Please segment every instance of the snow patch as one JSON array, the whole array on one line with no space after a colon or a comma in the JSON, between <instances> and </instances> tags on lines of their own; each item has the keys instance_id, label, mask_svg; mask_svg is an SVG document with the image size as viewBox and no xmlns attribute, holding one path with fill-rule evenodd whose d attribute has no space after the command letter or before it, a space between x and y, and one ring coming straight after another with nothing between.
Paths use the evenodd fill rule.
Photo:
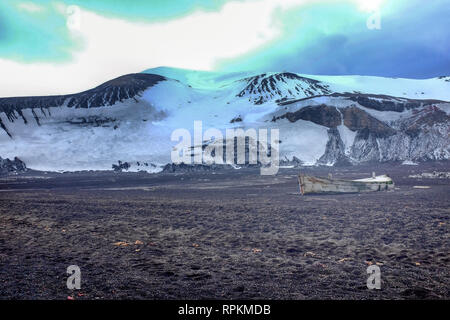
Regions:
<instances>
[{"instance_id":1,"label":"snow patch","mask_svg":"<svg viewBox=\"0 0 450 320\"><path fill-rule=\"evenodd\" d=\"M417 166L419 164L410 160L406 160L402 162L402 166L403 165Z\"/></svg>"}]
</instances>

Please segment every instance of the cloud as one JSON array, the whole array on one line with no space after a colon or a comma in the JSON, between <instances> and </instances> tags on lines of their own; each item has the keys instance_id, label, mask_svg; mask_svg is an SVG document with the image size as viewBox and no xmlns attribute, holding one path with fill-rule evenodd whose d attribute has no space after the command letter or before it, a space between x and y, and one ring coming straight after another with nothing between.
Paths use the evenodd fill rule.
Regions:
<instances>
[{"instance_id":1,"label":"cloud","mask_svg":"<svg viewBox=\"0 0 450 320\"><path fill-rule=\"evenodd\" d=\"M305 73L345 74L350 73L420 77L432 76L440 68L444 74L449 72L447 53L449 49L446 24L445 0L436 0L436 6L421 5L417 0L407 2L382 0L247 0L229 2L213 11L197 10L183 16L164 21L150 22L101 15L93 11L66 5L60 1L44 9L29 2L21 2L22 9L31 12L46 10L46 14L38 16L37 22L28 24L22 29L28 32L26 37L18 37L14 34L8 34L14 39L24 39L25 43L10 50L35 54L44 53L52 58L38 62L26 62L30 58L19 60L11 55L0 56L0 96L15 96L71 93L88 89L117 76L159 66L167 66L203 70L210 70L218 67L232 71L259 69L266 71L286 70ZM386 16L383 10L382 31L369 31L365 26L366 8L396 3L392 16ZM45 24L44 31L33 28L49 15L59 22ZM406 6L398 3L412 3L410 11L399 13ZM52 55L63 55L64 59L55 59ZM0 37L10 41L0 30ZM11 48L11 42L6 42L6 49ZM68 25L62 28L65 16Z\"/></svg>"},{"instance_id":2,"label":"cloud","mask_svg":"<svg viewBox=\"0 0 450 320\"><path fill-rule=\"evenodd\" d=\"M117 76L163 65L201 70L210 70L219 59L234 58L268 44L282 34L279 26L273 24L273 16L276 9L284 10L301 4L315 2L314 0L286 0L280 5L276 0L262 0L262 1L228 2L219 11L211 12L197 11L189 15L164 22L153 23L133 22L122 19L106 17L90 11L58 3L59 13L68 15L68 27L74 40L83 40L83 49L72 53L73 60L63 63L24 63L0 58L0 69L7 77L0 77L0 96L47 94L58 94L84 90Z\"/></svg>"},{"instance_id":3,"label":"cloud","mask_svg":"<svg viewBox=\"0 0 450 320\"><path fill-rule=\"evenodd\" d=\"M21 10L26 11L31 13L35 13L44 11L44 7L37 5L31 2L22 2L17 5L17 7Z\"/></svg>"},{"instance_id":4,"label":"cloud","mask_svg":"<svg viewBox=\"0 0 450 320\"><path fill-rule=\"evenodd\" d=\"M284 39L272 45L270 49L239 59L223 62L223 68L227 70L239 69L250 66L261 71L274 71L287 70L304 74L349 75L366 75L390 77L421 78L430 78L450 74L450 41L450 30L447 26L450 7L445 4L445 0L437 0L432 5L425 5L421 0L396 1L386 2L381 12L381 30L370 30L366 28L365 20L371 13L352 12L345 7L343 12L338 11L339 7L328 6L329 12L318 6L302 9L298 15L299 19L312 19L307 23L297 28L293 24L291 33L296 35L291 39ZM345 24L338 24L337 16L346 18Z\"/></svg>"}]
</instances>

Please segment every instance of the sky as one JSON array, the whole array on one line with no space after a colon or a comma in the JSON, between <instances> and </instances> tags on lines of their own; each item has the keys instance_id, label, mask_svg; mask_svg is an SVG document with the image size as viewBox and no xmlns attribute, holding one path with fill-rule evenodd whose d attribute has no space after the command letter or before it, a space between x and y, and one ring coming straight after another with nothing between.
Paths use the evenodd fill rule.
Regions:
<instances>
[{"instance_id":1,"label":"sky","mask_svg":"<svg viewBox=\"0 0 450 320\"><path fill-rule=\"evenodd\" d=\"M411 78L429 78L450 74L450 0L196 0L123 0L38 0L32 1L0 0L0 97L73 93L86 90L118 76L160 66L224 72L251 71L287 71L305 74L336 75L364 75Z\"/></svg>"}]
</instances>

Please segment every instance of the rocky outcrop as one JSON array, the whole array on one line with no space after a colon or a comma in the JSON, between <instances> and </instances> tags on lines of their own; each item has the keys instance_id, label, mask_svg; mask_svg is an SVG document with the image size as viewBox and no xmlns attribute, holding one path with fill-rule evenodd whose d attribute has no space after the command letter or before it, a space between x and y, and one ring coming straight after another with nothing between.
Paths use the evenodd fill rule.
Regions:
<instances>
[{"instance_id":1,"label":"rocky outcrop","mask_svg":"<svg viewBox=\"0 0 450 320\"><path fill-rule=\"evenodd\" d=\"M318 106L308 106L300 108L298 111L292 112L288 112L278 117L273 117L272 122L285 118L291 122L295 122L299 120L311 121L311 122L330 128L335 128L343 123L346 126L351 130L357 132L366 129L377 137L386 137L395 134L395 130L390 127L390 126L375 118L363 110L355 106L340 108L323 104Z\"/></svg>"},{"instance_id":2,"label":"rocky outcrop","mask_svg":"<svg viewBox=\"0 0 450 320\"><path fill-rule=\"evenodd\" d=\"M245 167L259 167L261 164L261 156L260 151L265 152L270 157L272 147L269 142L268 146L261 145L259 141L247 136L242 136L231 139L221 141L214 147L216 141L204 141L202 145L203 159L203 163L208 165L216 162L215 158L216 156L216 149L218 150L222 149L222 163L230 164ZM196 151L194 147L189 149L191 160L194 161L194 154ZM232 158L228 159L227 156L227 148L233 148ZM238 160L238 154L243 151L243 158ZM206 150L207 146L211 150L211 154Z\"/></svg>"},{"instance_id":3,"label":"rocky outcrop","mask_svg":"<svg viewBox=\"0 0 450 320\"><path fill-rule=\"evenodd\" d=\"M0 98L0 113L4 112L9 121L13 121L21 117L26 125L27 120L23 114L22 109L31 109L39 125L39 120L33 109L39 109L44 113L50 115L49 107L57 107L65 105L72 108L92 108L113 105L119 101L133 98L146 89L162 81L166 80L166 78L158 75L150 74L137 73L122 76L104 83L92 89L75 94L51 96L23 97ZM0 121L0 127L6 131L4 124Z\"/></svg>"},{"instance_id":4,"label":"rocky outcrop","mask_svg":"<svg viewBox=\"0 0 450 320\"><path fill-rule=\"evenodd\" d=\"M280 119L286 119L292 122L303 120L312 122L329 128L328 133L329 138L324 153L319 160L319 164L334 165L355 163L371 161L397 161L410 160L419 161L448 159L450 155L450 115L433 105L424 107L422 103L414 107L409 117L402 117L398 120L387 123L376 118L356 105L340 108L324 104L316 106L305 106L294 112L288 112L272 119L273 123ZM351 146L344 146L337 127L342 124L356 134ZM402 109L407 109L409 105L403 104Z\"/></svg>"},{"instance_id":5,"label":"rocky outcrop","mask_svg":"<svg viewBox=\"0 0 450 320\"><path fill-rule=\"evenodd\" d=\"M401 118L393 123L392 126L397 129L397 134L379 141L380 158L386 160L408 160L417 161L442 160L450 158L450 117L444 112L438 108L433 106L429 106L420 110L413 111L411 117Z\"/></svg>"},{"instance_id":6,"label":"rocky outcrop","mask_svg":"<svg viewBox=\"0 0 450 320\"><path fill-rule=\"evenodd\" d=\"M230 119L230 123L242 122L243 121L241 115L240 115L236 117L231 120Z\"/></svg>"},{"instance_id":7,"label":"rocky outcrop","mask_svg":"<svg viewBox=\"0 0 450 320\"><path fill-rule=\"evenodd\" d=\"M308 97L318 95L330 94L331 92L327 84L325 84L313 79L302 77L294 73L284 72L285 73L267 74L263 74L241 80L246 82L248 84L237 95L237 97L246 97L255 104L259 105L269 101L273 101L280 102L299 97Z\"/></svg>"},{"instance_id":8,"label":"rocky outcrop","mask_svg":"<svg viewBox=\"0 0 450 320\"><path fill-rule=\"evenodd\" d=\"M398 127L407 134L412 137L416 137L422 132L424 128L433 126L439 124L443 124L450 123L450 117L445 112L434 106L430 106L419 110L414 110L411 117L410 117L405 121L399 121Z\"/></svg>"},{"instance_id":9,"label":"rocky outcrop","mask_svg":"<svg viewBox=\"0 0 450 320\"><path fill-rule=\"evenodd\" d=\"M21 112L18 110L29 108L31 109L38 108L58 107L66 103L68 107L79 108L89 108L112 105L119 101L126 99L132 98L144 90L167 78L161 76L152 74L137 73L122 76L104 83L92 89L82 92L74 94L50 96L24 97L0 98L0 112L4 112L9 116L14 111Z\"/></svg>"},{"instance_id":10,"label":"rocky outcrop","mask_svg":"<svg viewBox=\"0 0 450 320\"><path fill-rule=\"evenodd\" d=\"M319 164L334 165L355 163L371 161L395 161L412 160L416 161L449 159L450 155L449 133L450 129L450 116L436 106L421 107L417 109L413 109L410 117L402 117L398 120L387 123L376 118L356 105L347 107L337 107L323 104L315 106L305 106L294 112L288 112L277 117L273 117L272 122L282 119L286 119L293 123L299 120L309 121L329 128L328 133L329 138L324 153L319 160ZM338 128L342 124L356 134L351 146L344 146Z\"/></svg>"},{"instance_id":11,"label":"rocky outcrop","mask_svg":"<svg viewBox=\"0 0 450 320\"><path fill-rule=\"evenodd\" d=\"M405 160L416 161L443 160L450 157L450 122L450 118L445 112L434 106L430 106L418 110L414 110L410 117L401 118L393 122L389 132L395 131L392 135L381 134L376 130L370 130L370 126L363 130L358 131L350 155L353 160L361 162L368 161L401 161ZM382 134L384 129L381 126Z\"/></svg>"},{"instance_id":12,"label":"rocky outcrop","mask_svg":"<svg viewBox=\"0 0 450 320\"><path fill-rule=\"evenodd\" d=\"M19 174L27 171L27 167L26 167L25 163L15 156L14 160L7 159L9 158L4 159L0 157L0 175Z\"/></svg>"},{"instance_id":13,"label":"rocky outcrop","mask_svg":"<svg viewBox=\"0 0 450 320\"><path fill-rule=\"evenodd\" d=\"M370 134L376 137L387 137L395 134L397 132L386 124L379 120L375 118L363 110L362 110L355 106L354 106L341 109L342 115L343 113L344 125L351 130L361 132L361 136L367 136Z\"/></svg>"},{"instance_id":14,"label":"rocky outcrop","mask_svg":"<svg viewBox=\"0 0 450 320\"><path fill-rule=\"evenodd\" d=\"M356 162L360 162L381 161L383 160L380 155L379 145L376 134L372 133L369 128L365 128L358 131L355 137L354 143L351 147L350 157Z\"/></svg>"},{"instance_id":15,"label":"rocky outcrop","mask_svg":"<svg viewBox=\"0 0 450 320\"><path fill-rule=\"evenodd\" d=\"M122 172L123 170L127 171L131 166L128 162L123 162L119 160L117 166L116 164L112 164L112 169L116 172Z\"/></svg>"},{"instance_id":16,"label":"rocky outcrop","mask_svg":"<svg viewBox=\"0 0 450 320\"><path fill-rule=\"evenodd\" d=\"M326 147L325 152L317 163L325 165L344 166L351 165L351 161L349 159L345 154L345 147L340 135L339 131L335 128L330 128L328 131L328 136L329 138Z\"/></svg>"},{"instance_id":17,"label":"rocky outcrop","mask_svg":"<svg viewBox=\"0 0 450 320\"><path fill-rule=\"evenodd\" d=\"M277 120L285 118L291 122L295 122L301 120L310 121L320 125L325 126L329 128L334 128L341 124L341 113L333 106L328 106L324 104L317 106L307 106L302 108L297 111L293 112L289 112L281 116L272 119L273 123Z\"/></svg>"},{"instance_id":18,"label":"rocky outcrop","mask_svg":"<svg viewBox=\"0 0 450 320\"><path fill-rule=\"evenodd\" d=\"M296 168L298 167L302 167L304 164L305 163L296 157L294 155L291 160L285 156L284 159L280 159L279 161L279 165L282 166L292 166Z\"/></svg>"},{"instance_id":19,"label":"rocky outcrop","mask_svg":"<svg viewBox=\"0 0 450 320\"><path fill-rule=\"evenodd\" d=\"M345 95L351 100L366 108L372 109L380 111L389 111L402 112L406 110L418 108L426 105L439 102L434 100L417 100L400 98L396 98L388 96L380 95L351 94Z\"/></svg>"},{"instance_id":20,"label":"rocky outcrop","mask_svg":"<svg viewBox=\"0 0 450 320\"><path fill-rule=\"evenodd\" d=\"M146 89L153 86L166 78L158 75L150 74L136 73L122 76L104 83L99 86L89 90L75 94L52 96L22 97L0 98L0 114L4 113L7 119L11 122L21 118L26 125L29 119L24 116L24 109L30 109L34 119L38 125L41 125L37 112L46 117L51 117L51 107L55 107L66 106L70 108L93 108L113 105L118 102L133 98L133 99ZM97 126L101 125L105 122L113 122L114 119L103 118L100 116L89 116L72 119L68 119L69 123L78 124L87 124L91 123ZM0 117L0 129L4 130L10 138L14 137L12 133L8 131L7 127Z\"/></svg>"},{"instance_id":21,"label":"rocky outcrop","mask_svg":"<svg viewBox=\"0 0 450 320\"><path fill-rule=\"evenodd\" d=\"M299 102L308 100L319 97L326 97L343 98L356 103L366 108L381 111L387 111L402 112L406 110L414 109L446 102L446 101L431 99L416 99L402 98L384 95L357 93L343 93L335 92L335 93L312 96L308 96L300 99L288 99L278 102L279 106L284 106Z\"/></svg>"}]
</instances>

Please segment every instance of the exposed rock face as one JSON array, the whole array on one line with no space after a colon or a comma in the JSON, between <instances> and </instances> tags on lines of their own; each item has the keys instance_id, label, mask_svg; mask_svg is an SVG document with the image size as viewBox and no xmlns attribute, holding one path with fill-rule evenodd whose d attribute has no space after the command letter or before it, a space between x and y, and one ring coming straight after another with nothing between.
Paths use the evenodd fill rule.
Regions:
<instances>
[{"instance_id":1,"label":"exposed rock face","mask_svg":"<svg viewBox=\"0 0 450 320\"><path fill-rule=\"evenodd\" d=\"M377 135L371 132L369 128L365 128L358 131L351 149L350 157L357 162L380 161L384 161L380 156L379 144L378 142Z\"/></svg>"},{"instance_id":2,"label":"exposed rock face","mask_svg":"<svg viewBox=\"0 0 450 320\"><path fill-rule=\"evenodd\" d=\"M117 165L115 164L112 165L112 169L116 172L122 172L123 170L127 171L130 167L130 164L127 162L123 162L119 160Z\"/></svg>"},{"instance_id":3,"label":"exposed rock face","mask_svg":"<svg viewBox=\"0 0 450 320\"><path fill-rule=\"evenodd\" d=\"M26 125L29 119L24 114L24 109L30 109L34 119L38 125L41 125L38 114L48 117L52 117L50 108L65 106L72 108L94 108L114 105L116 103L128 99L134 98L146 89L153 86L166 78L158 75L137 73L125 75L104 83L97 87L80 93L75 94L52 96L22 97L4 98L0 98L0 115L3 111L8 119L11 123L20 118ZM99 115L92 115L68 120L69 123L80 125L86 125L90 124L97 126L116 121ZM13 138L13 134L9 131L7 127L0 117L0 128L7 133L9 137Z\"/></svg>"},{"instance_id":4,"label":"exposed rock face","mask_svg":"<svg viewBox=\"0 0 450 320\"><path fill-rule=\"evenodd\" d=\"M96 127L104 125L108 123L111 123L115 121L115 119L99 116L86 116L88 117L83 117L73 118L68 120L68 123L76 125L85 126L91 126Z\"/></svg>"},{"instance_id":5,"label":"exposed rock face","mask_svg":"<svg viewBox=\"0 0 450 320\"><path fill-rule=\"evenodd\" d=\"M339 132L336 127L328 129L328 133L329 139L327 143L325 152L317 163L327 165L342 166L351 165L351 162L345 154L345 147Z\"/></svg>"},{"instance_id":6,"label":"exposed rock face","mask_svg":"<svg viewBox=\"0 0 450 320\"><path fill-rule=\"evenodd\" d=\"M424 128L433 126L438 124L442 124L449 123L450 117L443 111L434 106L430 106L421 110L414 110L412 115L407 121L399 122L399 127L407 134L412 137L417 137L421 133Z\"/></svg>"},{"instance_id":7,"label":"exposed rock face","mask_svg":"<svg viewBox=\"0 0 450 320\"><path fill-rule=\"evenodd\" d=\"M247 82L247 86L242 91L237 94L238 97L246 97L255 104L259 105L272 100L280 102L299 97L307 97L332 93L329 89L328 85L324 84L319 81L313 79L302 77L292 73L284 72L285 73L267 74L263 74L241 80Z\"/></svg>"},{"instance_id":8,"label":"exposed rock face","mask_svg":"<svg viewBox=\"0 0 450 320\"><path fill-rule=\"evenodd\" d=\"M286 156L284 159L280 159L279 161L279 165L282 166L290 166L299 167L303 166L304 162L299 159L293 155L292 160L289 160Z\"/></svg>"},{"instance_id":9,"label":"exposed rock face","mask_svg":"<svg viewBox=\"0 0 450 320\"><path fill-rule=\"evenodd\" d=\"M355 163L371 161L385 161L412 160L419 161L448 159L450 155L450 116L437 107L432 105L425 107L420 103L417 108L413 108L410 117L401 117L397 120L387 123L376 118L356 105L345 107L336 107L331 105L305 106L294 112L288 112L272 119L273 123L280 119L286 119L292 122L303 120L312 122L329 128L328 133L329 139L326 146L326 150L317 163L332 165ZM342 124L356 134L351 146L344 146L339 132L336 128ZM403 104L401 110L406 110L409 105Z\"/></svg>"},{"instance_id":10,"label":"exposed rock face","mask_svg":"<svg viewBox=\"0 0 450 320\"><path fill-rule=\"evenodd\" d=\"M15 156L14 160L7 159L9 158L4 159L0 157L0 175L16 174L26 172L27 170L25 163Z\"/></svg>"},{"instance_id":11,"label":"exposed rock face","mask_svg":"<svg viewBox=\"0 0 450 320\"><path fill-rule=\"evenodd\" d=\"M268 142L267 146L262 145L259 141L247 136L240 136L229 139L225 139L217 144L215 141L203 141L202 147L203 157L203 164L210 165L216 163L216 155L216 149L218 152L222 151L222 158L221 162L224 164L246 167L259 167L262 163L262 156L261 151L270 157L271 155L272 146ZM191 147L188 151L192 161L194 161L195 147ZM233 158L227 158L227 148L234 149L230 156ZM242 159L238 158L239 153L242 155ZM209 150L205 149L209 147Z\"/></svg>"},{"instance_id":12,"label":"exposed rock face","mask_svg":"<svg viewBox=\"0 0 450 320\"><path fill-rule=\"evenodd\" d=\"M445 112L435 107L432 106L413 112L410 117L402 118L392 123L392 130L394 130L394 134L384 135L379 135L376 130L372 131L369 127L358 132L351 150L351 158L357 161L387 161L410 160L416 161L439 160L448 159L450 155L450 118Z\"/></svg>"},{"instance_id":13,"label":"exposed rock face","mask_svg":"<svg viewBox=\"0 0 450 320\"><path fill-rule=\"evenodd\" d=\"M329 106L323 104L318 106L310 106L304 107L295 112L289 112L279 117L271 120L274 121L285 118L291 122L295 122L299 120L311 121L317 124L332 128L336 127L341 124L341 115L336 108L337 107Z\"/></svg>"},{"instance_id":14,"label":"exposed rock face","mask_svg":"<svg viewBox=\"0 0 450 320\"><path fill-rule=\"evenodd\" d=\"M342 109L341 113L342 112L344 120L344 125L348 127L351 131L359 131L366 130L362 134L366 136L370 133L376 137L387 137L395 134L395 130L388 126L388 125L373 117L363 110L356 107L347 107Z\"/></svg>"},{"instance_id":15,"label":"exposed rock face","mask_svg":"<svg viewBox=\"0 0 450 320\"><path fill-rule=\"evenodd\" d=\"M416 99L402 98L384 95L357 93L330 93L332 94L327 94L315 96L310 96L299 99L294 99L278 101L279 105L283 106L302 101L308 100L315 97L325 97L323 96L344 98L357 103L362 106L371 109L379 111L387 111L402 112L406 110L414 109L435 104L444 103L447 101L428 99Z\"/></svg>"},{"instance_id":16,"label":"exposed rock face","mask_svg":"<svg viewBox=\"0 0 450 320\"><path fill-rule=\"evenodd\" d=\"M119 101L132 98L139 94L139 93L161 81L167 80L166 78L158 75L151 74L135 73L122 76L104 83L92 89L80 93L74 94L51 96L0 98L0 113L4 111L10 122L17 118L16 112L27 124L27 120L23 115L21 110L25 108L46 110L50 107L56 107L64 105L75 108L92 108L112 105Z\"/></svg>"},{"instance_id":17,"label":"exposed rock face","mask_svg":"<svg viewBox=\"0 0 450 320\"><path fill-rule=\"evenodd\" d=\"M230 123L242 122L242 118L240 114L239 116L236 117L231 120L230 119Z\"/></svg>"},{"instance_id":18,"label":"exposed rock face","mask_svg":"<svg viewBox=\"0 0 450 320\"><path fill-rule=\"evenodd\" d=\"M344 123L343 124L353 131L359 131L366 129L377 137L386 137L395 134L395 130L391 128L386 124L375 118L363 110L360 109L355 106L337 109L339 108L323 104L318 106L306 106L294 112L289 112L271 120L274 122L279 119L287 118L291 123L300 120L310 121L319 125L325 126L329 128L334 128L342 124L342 118Z\"/></svg>"},{"instance_id":19,"label":"exposed rock face","mask_svg":"<svg viewBox=\"0 0 450 320\"><path fill-rule=\"evenodd\" d=\"M413 112L411 116L393 122L392 126L398 130L396 134L380 141L379 140L380 158L387 160L401 160L405 159L418 161L437 160L449 159L450 155L450 117L443 111L430 105L429 107Z\"/></svg>"},{"instance_id":20,"label":"exposed rock face","mask_svg":"<svg viewBox=\"0 0 450 320\"><path fill-rule=\"evenodd\" d=\"M10 132L9 132L7 128L4 124L1 118L0 119L0 128L4 130L9 137L12 138L12 136Z\"/></svg>"},{"instance_id":21,"label":"exposed rock face","mask_svg":"<svg viewBox=\"0 0 450 320\"><path fill-rule=\"evenodd\" d=\"M348 94L350 100L354 101L367 108L368 108L380 111L389 111L402 112L406 110L417 108L427 104L437 103L440 101L430 100L416 100L400 98L396 98L388 96L380 95Z\"/></svg>"}]
</instances>

